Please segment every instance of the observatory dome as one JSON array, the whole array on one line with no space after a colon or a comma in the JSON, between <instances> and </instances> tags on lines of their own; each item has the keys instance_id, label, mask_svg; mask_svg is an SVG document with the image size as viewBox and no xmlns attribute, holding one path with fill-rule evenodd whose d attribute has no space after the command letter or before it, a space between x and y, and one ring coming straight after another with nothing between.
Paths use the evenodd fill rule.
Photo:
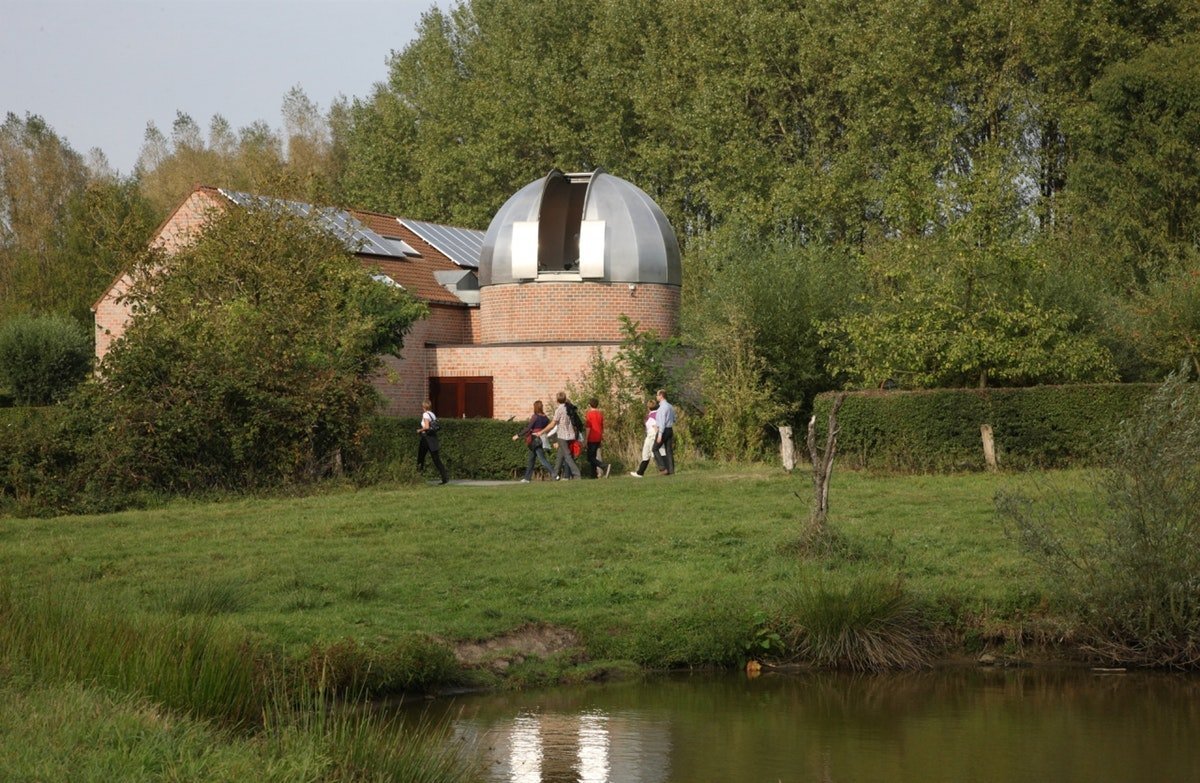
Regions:
<instances>
[{"instance_id":1,"label":"observatory dome","mask_svg":"<svg viewBox=\"0 0 1200 783\"><path fill-rule=\"evenodd\" d=\"M480 287L536 281L585 281L613 283L681 285L680 253L677 239L661 208L642 190L625 180L598 169L592 172L565 174L557 169L520 189L498 210L485 236L480 256L479 279Z\"/></svg>"}]
</instances>

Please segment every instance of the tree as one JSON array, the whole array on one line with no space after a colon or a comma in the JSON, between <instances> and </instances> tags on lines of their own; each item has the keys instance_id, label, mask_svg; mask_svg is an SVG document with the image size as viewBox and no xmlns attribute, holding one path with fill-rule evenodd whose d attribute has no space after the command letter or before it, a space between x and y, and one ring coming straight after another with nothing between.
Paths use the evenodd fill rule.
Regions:
<instances>
[{"instance_id":1,"label":"tree","mask_svg":"<svg viewBox=\"0 0 1200 783\"><path fill-rule=\"evenodd\" d=\"M146 488L176 492L209 487L246 488L317 479L338 470L341 460L353 458L366 417L378 403L369 379L381 364L380 353L398 351L408 326L427 311L401 289L375 281L345 249L312 220L270 205L261 208L232 210L208 223L193 245L169 258L150 252L135 265L129 297L134 315L126 333L105 358L99 378L80 400L82 420L96 422L85 465L93 483L107 484L114 491Z\"/></svg>"},{"instance_id":2,"label":"tree","mask_svg":"<svg viewBox=\"0 0 1200 783\"><path fill-rule=\"evenodd\" d=\"M1080 153L1070 172L1077 236L1105 266L1112 284L1120 292L1142 292L1194 263L1194 255L1200 248L1200 42L1155 46L1128 62L1115 63L1092 88L1093 99L1076 135Z\"/></svg>"},{"instance_id":3,"label":"tree","mask_svg":"<svg viewBox=\"0 0 1200 783\"><path fill-rule=\"evenodd\" d=\"M1038 302L1039 282L1045 273L1038 268L1036 249L1016 241L964 245L961 241L934 239L919 241L900 240L878 247L868 260L869 289L860 297L858 309L823 325L824 344L830 349L832 369L852 385L871 388L890 382L906 388L1000 384L1004 385L1111 380L1115 373L1111 357L1095 337L1083 331L1075 316L1052 302Z\"/></svg>"},{"instance_id":4,"label":"tree","mask_svg":"<svg viewBox=\"0 0 1200 783\"><path fill-rule=\"evenodd\" d=\"M10 112L0 127L0 316L26 311L46 311L53 308L55 263L62 241L62 227L70 203L85 186L89 176L82 158L38 116L27 114L24 119Z\"/></svg>"},{"instance_id":5,"label":"tree","mask_svg":"<svg viewBox=\"0 0 1200 783\"><path fill-rule=\"evenodd\" d=\"M24 315L11 319L0 328L0 379L6 383L17 403L21 405L48 405L64 399L85 377L91 366L93 353L90 335L80 324L66 317L57 315L37 316Z\"/></svg>"}]
</instances>

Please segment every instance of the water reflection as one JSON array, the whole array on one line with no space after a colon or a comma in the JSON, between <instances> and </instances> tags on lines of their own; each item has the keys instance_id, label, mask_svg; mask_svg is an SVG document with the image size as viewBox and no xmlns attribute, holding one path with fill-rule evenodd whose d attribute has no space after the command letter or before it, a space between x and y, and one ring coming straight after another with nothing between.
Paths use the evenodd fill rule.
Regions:
<instances>
[{"instance_id":1,"label":"water reflection","mask_svg":"<svg viewBox=\"0 0 1200 783\"><path fill-rule=\"evenodd\" d=\"M491 772L490 779L507 783L606 783L665 783L670 759L670 732L666 722L649 722L634 714L610 714L596 708L573 713L554 711L523 711L509 720L495 721L465 714L458 719L457 731L473 740L468 745L483 750Z\"/></svg>"},{"instance_id":2,"label":"water reflection","mask_svg":"<svg viewBox=\"0 0 1200 783\"><path fill-rule=\"evenodd\" d=\"M437 703L454 718L456 732L470 736L487 761L492 781L507 783L667 783L699 781L1042 781L1200 781L1200 680L1190 676L1134 674L1107 678L1082 670L985 671L966 669L918 674L868 677L827 674L764 677L751 682L737 677L667 679L650 683L467 697Z\"/></svg>"}]
</instances>

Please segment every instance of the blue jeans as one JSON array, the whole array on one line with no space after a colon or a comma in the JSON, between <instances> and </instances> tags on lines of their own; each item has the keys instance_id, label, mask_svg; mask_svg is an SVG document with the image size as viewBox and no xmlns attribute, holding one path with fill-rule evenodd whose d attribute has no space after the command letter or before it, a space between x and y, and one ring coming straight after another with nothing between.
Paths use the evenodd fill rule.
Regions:
<instances>
[{"instance_id":1,"label":"blue jeans","mask_svg":"<svg viewBox=\"0 0 1200 783\"><path fill-rule=\"evenodd\" d=\"M544 449L540 447L528 449L529 453L527 463L527 468L524 477L525 481L531 481L536 462L540 462L547 472L548 475L554 475L554 470L546 456Z\"/></svg>"}]
</instances>

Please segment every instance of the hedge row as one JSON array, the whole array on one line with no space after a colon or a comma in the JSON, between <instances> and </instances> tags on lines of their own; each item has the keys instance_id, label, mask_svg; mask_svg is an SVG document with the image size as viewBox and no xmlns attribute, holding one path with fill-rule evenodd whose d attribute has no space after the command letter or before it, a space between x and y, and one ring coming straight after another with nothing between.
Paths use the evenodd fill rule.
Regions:
<instances>
[{"instance_id":1,"label":"hedge row","mask_svg":"<svg viewBox=\"0 0 1200 783\"><path fill-rule=\"evenodd\" d=\"M468 479L508 480L520 477L524 471L528 452L522 441L513 442L512 437L524 428L526 421L500 421L489 419L457 419L441 418L439 437L442 459L453 479ZM366 468L399 463L415 463L418 446L419 417L384 418L378 417L371 421L369 434L364 445ZM431 470L431 462L426 469Z\"/></svg>"},{"instance_id":2,"label":"hedge row","mask_svg":"<svg viewBox=\"0 0 1200 783\"><path fill-rule=\"evenodd\" d=\"M1056 468L1097 464L1110 444L1115 424L1137 413L1156 386L1149 384L1098 384L1019 388L930 390L926 391L871 391L850 393L839 413L838 455L840 463L857 468L924 472L985 469L980 426L988 423L993 429L998 461L1002 468ZM813 408L822 432L836 393L825 393L818 397Z\"/></svg>"}]
</instances>

